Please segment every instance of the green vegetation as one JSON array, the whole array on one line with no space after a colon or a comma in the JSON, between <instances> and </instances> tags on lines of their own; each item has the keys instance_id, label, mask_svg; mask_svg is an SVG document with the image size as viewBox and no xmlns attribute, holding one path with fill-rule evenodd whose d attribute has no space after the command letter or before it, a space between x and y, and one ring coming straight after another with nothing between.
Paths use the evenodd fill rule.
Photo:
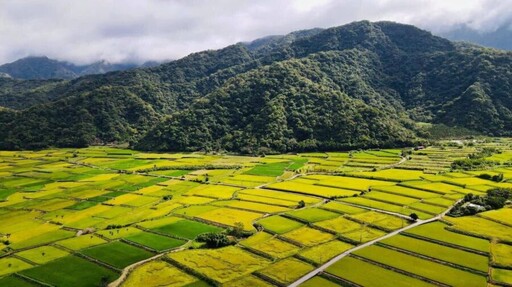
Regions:
<instances>
[{"instance_id":1,"label":"green vegetation","mask_svg":"<svg viewBox=\"0 0 512 287\"><path fill-rule=\"evenodd\" d=\"M8 276L1 278L0 279L0 286L6 286L11 287L9 286L18 287L34 287L38 285L36 285L31 283L26 280L18 278L18 277L11 275L12 276Z\"/></svg>"},{"instance_id":2,"label":"green vegetation","mask_svg":"<svg viewBox=\"0 0 512 287\"><path fill-rule=\"evenodd\" d=\"M126 238L125 239L129 241L137 243L155 250L160 252L178 247L184 244L186 241L179 240L172 238L156 234L146 232L142 232Z\"/></svg>"},{"instance_id":3,"label":"green vegetation","mask_svg":"<svg viewBox=\"0 0 512 287\"><path fill-rule=\"evenodd\" d=\"M220 233L204 233L199 235L196 239L196 241L205 243L207 247L212 248L217 248L227 246L231 244L232 243L229 239L226 234Z\"/></svg>"},{"instance_id":4,"label":"green vegetation","mask_svg":"<svg viewBox=\"0 0 512 287\"><path fill-rule=\"evenodd\" d=\"M246 173L251 175L270 176L274 176L274 177L282 175L285 169L289 166L290 166L290 162L278 162L274 163L270 163L260 164L256 166L252 169L246 172Z\"/></svg>"},{"instance_id":5,"label":"green vegetation","mask_svg":"<svg viewBox=\"0 0 512 287\"><path fill-rule=\"evenodd\" d=\"M277 262L257 272L276 281L281 284L286 285L291 283L298 279L303 275L314 269L314 267L308 264L294 258L289 258Z\"/></svg>"},{"instance_id":6,"label":"green vegetation","mask_svg":"<svg viewBox=\"0 0 512 287\"><path fill-rule=\"evenodd\" d=\"M408 272L422 276L440 282L454 286L484 286L486 283L486 278L469 272L465 272L458 269L426 260L413 256L374 245L354 252L354 254L374 261L383 264Z\"/></svg>"},{"instance_id":7,"label":"green vegetation","mask_svg":"<svg viewBox=\"0 0 512 287\"><path fill-rule=\"evenodd\" d=\"M258 221L258 225L259 224L266 230L280 234L282 234L300 227L304 225L299 222L295 221L279 216L273 216L271 217L265 218Z\"/></svg>"},{"instance_id":8,"label":"green vegetation","mask_svg":"<svg viewBox=\"0 0 512 287\"><path fill-rule=\"evenodd\" d=\"M462 141L463 148L453 147L450 141L409 153L418 159L401 163L422 168L425 163L445 170L441 175L418 170L402 175L411 180L397 181L401 169L395 168L374 178L351 176L394 163L400 150L387 150L269 155L262 157L239 156L198 152L177 154L149 153L106 147L13 152L0 150L0 188L13 191L0 204L0 282L16 280L17 273L53 286L81 286L72 280L84 280L84 286L103 286L117 278L119 269L157 255L161 257L136 267L124 284L128 286L173 284L177 286L215 284L230 286L255 286L286 285L334 257L364 242L376 239L410 224L407 216L414 212L423 219L448 209L456 201L472 193L484 199L489 188L491 197L503 197L511 187L512 169L504 165L485 172L492 176L503 174L503 182L479 178L483 171L449 172L450 162L488 147L501 148L500 161L505 162L512 156L511 140L502 138L475 141ZM501 270L510 268L510 232L512 208L506 205L502 208L463 217L442 217L451 224L436 222L421 225L358 251L336 263L350 260L354 266L337 275L331 270L312 281L334 280L331 285L340 283L334 276L365 286L374 286L373 280L418 285L416 275L457 286L469 280L482 284L490 267L496 269L494 277L504 278ZM278 177L246 174L258 166L276 163L307 162L299 171L286 170ZM154 167L171 166L177 170L194 166L181 178L168 178L157 173L141 174L132 171ZM96 275L86 280L78 273L83 268ZM237 180L255 183L250 187L237 186ZM347 198L331 199L333 195L348 194ZM64 275L54 270L66 264ZM490 273L486 283L496 283ZM89 206L79 206L86 201L97 203ZM399 212L403 217L390 214L385 211ZM361 277L365 274L372 274L376 278ZM338 173L349 170L351 175ZM207 169L212 166L227 168Z\"/></svg>"},{"instance_id":9,"label":"green vegetation","mask_svg":"<svg viewBox=\"0 0 512 287\"><path fill-rule=\"evenodd\" d=\"M326 272L364 286L401 286L405 287L414 286L436 286L422 281L369 263L352 257L346 257L333 265L326 269Z\"/></svg>"},{"instance_id":10,"label":"green vegetation","mask_svg":"<svg viewBox=\"0 0 512 287\"><path fill-rule=\"evenodd\" d=\"M6 258L0 258L0 276L2 276L17 272L26 269L33 267L32 265L26 262L16 258L8 257L4 257Z\"/></svg>"},{"instance_id":11,"label":"green vegetation","mask_svg":"<svg viewBox=\"0 0 512 287\"><path fill-rule=\"evenodd\" d=\"M67 256L69 253L60 249L50 246L44 246L24 251L17 253L17 256L39 264L43 264L50 261L63 257Z\"/></svg>"},{"instance_id":12,"label":"green vegetation","mask_svg":"<svg viewBox=\"0 0 512 287\"><path fill-rule=\"evenodd\" d=\"M213 226L198 222L189 220L180 220L171 224L158 227L153 229L155 231L188 239L192 239L196 238L199 234L206 233L219 232L223 230Z\"/></svg>"},{"instance_id":13,"label":"green vegetation","mask_svg":"<svg viewBox=\"0 0 512 287\"><path fill-rule=\"evenodd\" d=\"M434 222L428 224L422 225L413 229L407 231L405 233L424 238L446 243L471 249L484 252L489 252L490 248L490 244L487 240L479 238L467 236L446 230L446 228L449 225L439 222Z\"/></svg>"},{"instance_id":14,"label":"green vegetation","mask_svg":"<svg viewBox=\"0 0 512 287\"><path fill-rule=\"evenodd\" d=\"M68 256L61 259L21 272L21 274L53 286L75 286L80 287L99 286L103 286L107 283L112 281L117 278L118 274L110 270L75 256Z\"/></svg>"},{"instance_id":15,"label":"green vegetation","mask_svg":"<svg viewBox=\"0 0 512 287\"><path fill-rule=\"evenodd\" d=\"M316 208L307 208L309 209L305 209L289 212L288 214L289 216L303 220L311 223L325 220L334 218L339 216L339 214L320 209Z\"/></svg>"},{"instance_id":16,"label":"green vegetation","mask_svg":"<svg viewBox=\"0 0 512 287\"><path fill-rule=\"evenodd\" d=\"M507 200L512 199L512 188L494 188L488 190L484 196L475 196L471 193L465 195L463 200L458 203L450 210L449 215L453 216L457 216L472 215L482 212L490 210L499 209L504 207Z\"/></svg>"},{"instance_id":17,"label":"green vegetation","mask_svg":"<svg viewBox=\"0 0 512 287\"><path fill-rule=\"evenodd\" d=\"M151 69L138 69L84 77L71 81L45 81L33 82L5 79L0 82L0 105L20 110L0 109L0 149L60 147L82 147L95 143L130 143L139 149L183 151L224 150L255 154L265 154L289 151L343 150L359 148L412 146L418 137L438 136L443 133L419 128L414 122L435 123L434 127L445 126L461 135L467 132L496 135L511 135L511 98L506 88L510 83L511 58L509 53L473 46L460 46L412 26L388 22L373 23L361 21L339 27L285 36L287 40L259 41L257 45L240 43L219 50L196 53Z\"/></svg>"},{"instance_id":18,"label":"green vegetation","mask_svg":"<svg viewBox=\"0 0 512 287\"><path fill-rule=\"evenodd\" d=\"M488 268L488 257L465 251L464 251L449 247L401 235L397 235L382 241L383 244L409 251L437 259L480 271L487 272Z\"/></svg>"},{"instance_id":19,"label":"green vegetation","mask_svg":"<svg viewBox=\"0 0 512 287\"><path fill-rule=\"evenodd\" d=\"M94 258L104 262L110 265L121 269L138 261L151 257L153 254L145 250L123 243L116 241L109 243L89 248L81 251L83 254Z\"/></svg>"}]
</instances>

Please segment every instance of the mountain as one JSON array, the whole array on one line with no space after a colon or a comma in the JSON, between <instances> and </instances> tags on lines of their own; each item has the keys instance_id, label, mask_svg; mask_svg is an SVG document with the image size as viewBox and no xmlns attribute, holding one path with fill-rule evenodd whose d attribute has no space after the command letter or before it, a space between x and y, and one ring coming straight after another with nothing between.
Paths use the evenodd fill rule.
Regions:
<instances>
[{"instance_id":1,"label":"mountain","mask_svg":"<svg viewBox=\"0 0 512 287\"><path fill-rule=\"evenodd\" d=\"M0 66L0 74L2 74L13 78L29 80L36 79L40 80L45 79L73 79L84 75L103 74L108 72L131 69L139 66L135 64L113 64L103 60L87 65L76 65L71 63L54 60L44 56L42 57L28 57L6 64ZM151 67L159 64L156 62L147 62L141 65L143 67Z\"/></svg>"},{"instance_id":2,"label":"mountain","mask_svg":"<svg viewBox=\"0 0 512 287\"><path fill-rule=\"evenodd\" d=\"M457 44L410 25L387 22L361 21L338 27L300 31L288 35L267 37L248 43L239 43L222 49L200 52L159 66L85 76L69 81L43 81L37 82L6 79L5 83L0 82L0 105L9 108L0 110L0 149L35 149L49 147L79 147L92 144L125 143L142 150L190 151L195 150L222 150L245 153L263 153L346 149L411 145L429 135L417 122L424 122L449 128L490 135L512 135L512 53L470 45Z\"/></svg>"},{"instance_id":3,"label":"mountain","mask_svg":"<svg viewBox=\"0 0 512 287\"><path fill-rule=\"evenodd\" d=\"M506 50L512 50L512 23L508 23L499 27L495 30L487 31L479 31L471 28L466 25L461 25L461 26L440 35L454 41L463 41L473 43L484 46L489 47Z\"/></svg>"}]
</instances>

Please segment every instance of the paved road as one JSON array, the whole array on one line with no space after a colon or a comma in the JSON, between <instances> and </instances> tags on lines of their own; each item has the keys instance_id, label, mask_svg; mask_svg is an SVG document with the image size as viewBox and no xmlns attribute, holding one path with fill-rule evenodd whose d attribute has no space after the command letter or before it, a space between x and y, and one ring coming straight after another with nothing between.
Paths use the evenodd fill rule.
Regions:
<instances>
[{"instance_id":1,"label":"paved road","mask_svg":"<svg viewBox=\"0 0 512 287\"><path fill-rule=\"evenodd\" d=\"M350 254L356 251L371 245L382 240L389 238L400 233L404 231L418 226L424 224L438 220L442 218L453 206L453 205L446 210L442 213L430 219L426 220L420 220L410 225L397 230L390 233L384 236L368 242L357 246L342 253L327 262L304 276L299 279L293 283L288 286L290 287L296 287L300 285L326 269L338 261Z\"/></svg>"}]
</instances>

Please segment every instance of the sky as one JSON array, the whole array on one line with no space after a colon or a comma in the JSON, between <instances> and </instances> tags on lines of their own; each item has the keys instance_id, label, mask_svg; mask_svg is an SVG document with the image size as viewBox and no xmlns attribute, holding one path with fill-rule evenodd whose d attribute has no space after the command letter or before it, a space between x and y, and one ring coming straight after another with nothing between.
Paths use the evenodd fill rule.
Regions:
<instances>
[{"instance_id":1,"label":"sky","mask_svg":"<svg viewBox=\"0 0 512 287\"><path fill-rule=\"evenodd\" d=\"M150 60L161 61L180 58L194 52L210 49L217 49L242 41L248 41L268 35L284 34L297 30L315 28L327 28L361 20L379 21L384 20L412 24L436 33L443 33L464 25L482 32L493 31L500 27L506 26L512 29L512 0L222 0L19 0L0 0L0 63L10 62L26 56L45 56L78 64L86 64L99 60L106 60L113 63L126 62L141 63Z\"/></svg>"}]
</instances>

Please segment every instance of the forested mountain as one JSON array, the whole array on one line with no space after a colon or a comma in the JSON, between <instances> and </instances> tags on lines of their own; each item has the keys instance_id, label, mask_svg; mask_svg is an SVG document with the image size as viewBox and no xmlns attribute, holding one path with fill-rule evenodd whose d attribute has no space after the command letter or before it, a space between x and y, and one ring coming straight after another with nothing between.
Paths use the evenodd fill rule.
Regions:
<instances>
[{"instance_id":1,"label":"forested mountain","mask_svg":"<svg viewBox=\"0 0 512 287\"><path fill-rule=\"evenodd\" d=\"M481 133L495 135L511 135L512 131L512 53L467 45L458 45L412 26L388 22L374 23L363 21L323 30L315 29L296 32L288 35L263 38L250 43L240 43L220 50L200 52L153 68L142 68L78 78L70 81L21 81L16 83L11 79L0 80L0 105L10 109L0 109L0 149L39 148L54 146L83 146L91 144L130 142L135 148L153 150L223 150L250 153L346 149L350 148L409 145L427 135L416 127L416 122L425 122L469 129Z\"/></svg>"},{"instance_id":2,"label":"forested mountain","mask_svg":"<svg viewBox=\"0 0 512 287\"><path fill-rule=\"evenodd\" d=\"M40 80L45 79L73 79L84 75L101 74L113 71L125 70L137 67L137 64L113 64L106 61L100 61L85 65L76 65L71 63L50 59L47 57L44 56L40 57L28 57L20 59L11 63L0 65L0 72L13 78L20 79L36 79ZM158 65L154 62L143 63L143 67L148 67Z\"/></svg>"}]
</instances>

